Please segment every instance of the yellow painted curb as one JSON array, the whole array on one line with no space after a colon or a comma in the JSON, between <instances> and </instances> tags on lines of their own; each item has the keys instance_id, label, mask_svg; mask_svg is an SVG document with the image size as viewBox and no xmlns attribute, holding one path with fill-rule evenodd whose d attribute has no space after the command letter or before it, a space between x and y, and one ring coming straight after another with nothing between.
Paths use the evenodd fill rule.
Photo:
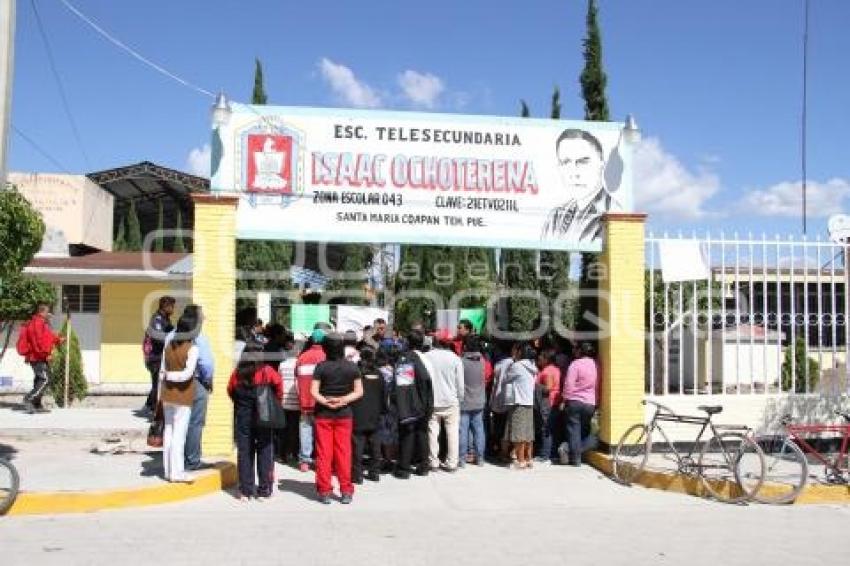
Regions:
<instances>
[{"instance_id":1,"label":"yellow painted curb","mask_svg":"<svg viewBox=\"0 0 850 566\"><path fill-rule=\"evenodd\" d=\"M229 462L224 462L216 465L215 469L197 474L192 484L164 483L147 487L97 491L41 492L21 492L7 515L24 515L82 513L113 509L145 506L180 501L210 494L235 485L237 474L235 465Z\"/></svg>"},{"instance_id":2,"label":"yellow painted curb","mask_svg":"<svg viewBox=\"0 0 850 566\"><path fill-rule=\"evenodd\" d=\"M702 497L707 495L700 479L675 473L668 473L644 470L633 483L648 488L687 494ZM850 486L806 485L800 495L793 503L798 504L841 503L850 503ZM610 477L613 472L613 465L611 457L598 452L592 452L587 455L588 462L597 469ZM779 488L766 483L760 492L768 495Z\"/></svg>"}]
</instances>

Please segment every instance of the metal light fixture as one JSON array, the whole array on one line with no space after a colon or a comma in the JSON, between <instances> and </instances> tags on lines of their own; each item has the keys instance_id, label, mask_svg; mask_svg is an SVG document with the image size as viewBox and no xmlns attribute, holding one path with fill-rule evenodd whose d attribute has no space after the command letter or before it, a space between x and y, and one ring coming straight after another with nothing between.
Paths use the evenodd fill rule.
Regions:
<instances>
[{"instance_id":1,"label":"metal light fixture","mask_svg":"<svg viewBox=\"0 0 850 566\"><path fill-rule=\"evenodd\" d=\"M636 143L640 141L641 137L641 133L636 121L632 114L628 114L626 117L623 129L623 134L624 138L627 143Z\"/></svg>"},{"instance_id":2,"label":"metal light fixture","mask_svg":"<svg viewBox=\"0 0 850 566\"><path fill-rule=\"evenodd\" d=\"M217 128L226 124L229 120L232 113L230 104L227 98L223 92L219 92L211 109L212 121L213 127Z\"/></svg>"}]
</instances>

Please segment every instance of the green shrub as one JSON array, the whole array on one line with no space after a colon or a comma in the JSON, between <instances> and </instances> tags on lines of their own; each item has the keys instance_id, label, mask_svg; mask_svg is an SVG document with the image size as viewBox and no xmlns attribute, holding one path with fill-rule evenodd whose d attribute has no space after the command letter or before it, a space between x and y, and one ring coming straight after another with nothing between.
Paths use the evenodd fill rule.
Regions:
<instances>
[{"instance_id":1,"label":"green shrub","mask_svg":"<svg viewBox=\"0 0 850 566\"><path fill-rule=\"evenodd\" d=\"M791 392L792 388L792 351L793 353L793 363L794 369L793 382L793 393L800 393L814 392L819 381L820 374L820 370L818 362L809 358L807 354L806 344L803 338L798 337L793 348L789 347L785 349L784 359L781 369L781 381L782 391L787 392ZM808 376L808 392L806 386L806 380ZM806 365L808 362L808 370Z\"/></svg>"},{"instance_id":2,"label":"green shrub","mask_svg":"<svg viewBox=\"0 0 850 566\"><path fill-rule=\"evenodd\" d=\"M50 365L50 389L55 402L60 407L64 406L65 370L65 362L70 342L70 355L69 382L70 386L69 397L69 402L84 400L87 394L87 384L83 369L79 340L72 327L69 339L55 349ZM61 329L61 336L66 336L68 322L67 318Z\"/></svg>"}]
</instances>

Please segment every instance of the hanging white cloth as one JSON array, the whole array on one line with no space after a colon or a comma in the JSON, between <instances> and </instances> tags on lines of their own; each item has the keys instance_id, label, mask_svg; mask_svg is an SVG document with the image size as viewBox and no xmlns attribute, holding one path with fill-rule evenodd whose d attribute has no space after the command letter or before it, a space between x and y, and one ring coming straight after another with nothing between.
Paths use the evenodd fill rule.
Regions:
<instances>
[{"instance_id":1,"label":"hanging white cloth","mask_svg":"<svg viewBox=\"0 0 850 566\"><path fill-rule=\"evenodd\" d=\"M386 321L389 317L388 310L372 307L340 305L336 307L337 313L336 327L338 332L344 332L348 330L353 330L358 333L358 337L362 337L362 331L365 326L371 326L376 319L380 318Z\"/></svg>"},{"instance_id":2,"label":"hanging white cloth","mask_svg":"<svg viewBox=\"0 0 850 566\"><path fill-rule=\"evenodd\" d=\"M663 282L706 280L710 278L710 269L707 251L705 243L698 240L691 239L671 240L659 240L659 251Z\"/></svg>"}]
</instances>

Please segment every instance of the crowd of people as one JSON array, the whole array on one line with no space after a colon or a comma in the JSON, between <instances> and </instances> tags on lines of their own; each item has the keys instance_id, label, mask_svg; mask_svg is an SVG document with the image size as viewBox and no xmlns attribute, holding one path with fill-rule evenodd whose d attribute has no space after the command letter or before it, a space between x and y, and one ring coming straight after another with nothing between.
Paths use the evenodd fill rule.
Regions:
<instances>
[{"instance_id":1,"label":"crowd of people","mask_svg":"<svg viewBox=\"0 0 850 566\"><path fill-rule=\"evenodd\" d=\"M299 340L281 324L263 324L251 309L237 315L236 361L226 388L234 406L234 439L237 450L239 498L268 498L273 494L275 458L305 473L314 471L317 497L324 504L333 499L332 477L337 476L341 503L351 503L357 483L378 482L385 473L402 480L439 471L453 473L468 466L483 466L486 461L519 470L552 464L581 466L582 454L596 445L591 422L597 409L601 374L592 343L572 344L558 337L527 342L486 341L467 319L459 321L456 332L429 332L418 323L403 337L389 331L385 320L379 319L359 332L336 332L331 324L317 323L310 336ZM163 297L144 338L145 363L151 371L152 389L145 409L153 415L160 400L164 419L163 464L165 479L177 482L192 481L186 470L201 469L200 444L208 396L213 386L214 369L209 345L202 333L203 314L200 307L189 304L173 327L174 299ZM266 389L277 399L286 417L284 427L274 431L258 421L259 391Z\"/></svg>"}]
</instances>

